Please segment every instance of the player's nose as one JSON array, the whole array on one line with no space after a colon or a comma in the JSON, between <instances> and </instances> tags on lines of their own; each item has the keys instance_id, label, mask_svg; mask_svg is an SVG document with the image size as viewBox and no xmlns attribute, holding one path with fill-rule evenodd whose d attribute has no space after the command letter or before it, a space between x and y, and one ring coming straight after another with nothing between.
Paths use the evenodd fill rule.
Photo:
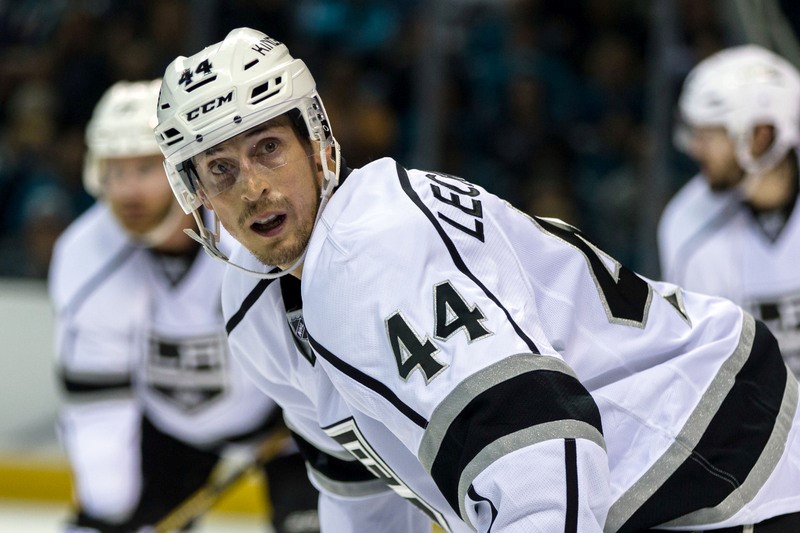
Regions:
<instances>
[{"instance_id":1,"label":"player's nose","mask_svg":"<svg viewBox=\"0 0 800 533\"><path fill-rule=\"evenodd\" d=\"M270 186L269 181L269 173L264 171L263 167L246 158L241 164L239 171L239 181L242 188L242 196L244 200L251 202L257 200L264 194L269 191Z\"/></svg>"}]
</instances>

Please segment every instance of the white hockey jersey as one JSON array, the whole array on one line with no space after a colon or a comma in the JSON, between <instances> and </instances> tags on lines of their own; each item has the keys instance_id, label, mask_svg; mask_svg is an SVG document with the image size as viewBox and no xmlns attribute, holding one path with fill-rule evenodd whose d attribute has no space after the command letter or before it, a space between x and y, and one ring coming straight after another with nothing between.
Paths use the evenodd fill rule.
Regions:
<instances>
[{"instance_id":1,"label":"white hockey jersey","mask_svg":"<svg viewBox=\"0 0 800 533\"><path fill-rule=\"evenodd\" d=\"M774 235L768 234L750 208L733 192L713 193L702 175L697 175L685 185L668 204L660 220L658 237L663 279L680 285L686 289L722 296L731 299L766 324L777 338L785 359L796 376L800 376L800 267L800 209L794 208L786 220L778 220Z\"/></svg>"},{"instance_id":2,"label":"white hockey jersey","mask_svg":"<svg viewBox=\"0 0 800 533\"><path fill-rule=\"evenodd\" d=\"M225 266L199 251L183 277L173 282L161 257L131 241L104 203L97 203L68 228L56 244L48 283L57 318L56 345L58 368L69 396L60 416L60 431L76 475L82 505L98 517L123 516L135 502L139 488L139 415L144 412L161 431L199 447L219 444L220 440L239 437L260 428L275 408L275 403L261 392L237 363L230 358L219 296Z\"/></svg>"},{"instance_id":3,"label":"white hockey jersey","mask_svg":"<svg viewBox=\"0 0 800 533\"><path fill-rule=\"evenodd\" d=\"M290 424L324 452L341 458L342 448L449 531L533 532L570 531L636 532L658 524L685 528L749 523L800 508L800 444L797 388L764 328L727 300L685 293L672 284L650 282L630 272L562 222L530 218L489 193L458 178L433 172L407 171L388 158L353 171L334 194L312 236L303 269L302 293L303 323L297 313L299 302L288 304L275 282L248 280L230 268L222 291L231 347L281 405ZM329 495L359 492L318 475L316 484ZM287 309L293 334L271 327ZM252 267L256 260L239 248L233 261ZM292 337L307 337L314 351L306 352ZM386 522L399 523L396 515L382 507ZM419 526L376 531L428 531Z\"/></svg>"},{"instance_id":4,"label":"white hockey jersey","mask_svg":"<svg viewBox=\"0 0 800 533\"><path fill-rule=\"evenodd\" d=\"M433 507L415 496L402 482L407 479L425 479L426 475L417 461L392 435L384 432L380 435L395 452L393 456L404 454L400 477L386 466L379 457L346 442L335 432L327 434L323 429L347 424L352 418L351 411L331 383L310 347L300 307L300 281L289 276L276 280L265 279L258 281L236 269L228 268L223 288L223 304L230 344L234 357L240 358L260 387L281 405L286 423L293 431L308 462L310 479L321 492L319 512L323 531L346 533L377 531L384 533L430 533L432 520L439 518ZM240 246L231 257L232 262L256 271L267 271L265 267ZM407 497L424 512L404 501ZM457 526L452 531L471 531ZM447 506L439 495L437 504ZM433 486L432 498L439 494Z\"/></svg>"}]
</instances>

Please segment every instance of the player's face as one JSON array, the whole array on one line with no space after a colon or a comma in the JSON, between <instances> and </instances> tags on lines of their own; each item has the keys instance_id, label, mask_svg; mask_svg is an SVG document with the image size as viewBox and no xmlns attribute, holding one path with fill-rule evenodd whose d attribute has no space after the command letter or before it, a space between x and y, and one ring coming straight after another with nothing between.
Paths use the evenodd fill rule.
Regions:
<instances>
[{"instance_id":1,"label":"player's face","mask_svg":"<svg viewBox=\"0 0 800 533\"><path fill-rule=\"evenodd\" d=\"M103 187L104 197L112 212L124 228L135 237L143 236L158 226L170 212L174 199L162 163L164 158L159 155L150 156L106 159L102 163Z\"/></svg>"},{"instance_id":2,"label":"player's face","mask_svg":"<svg viewBox=\"0 0 800 533\"><path fill-rule=\"evenodd\" d=\"M207 208L214 210L223 226L256 257L265 264L286 267L294 263L304 250L311 234L320 200L321 184L321 166L309 143L303 143L286 117L278 117L220 144L193 158L201 184L201 196Z\"/></svg>"},{"instance_id":3,"label":"player's face","mask_svg":"<svg viewBox=\"0 0 800 533\"><path fill-rule=\"evenodd\" d=\"M743 172L736 159L734 142L730 138L725 129L721 127L699 127L692 129L690 147L690 154L698 163L703 174L712 190L721 191L734 187L743 179Z\"/></svg>"}]
</instances>

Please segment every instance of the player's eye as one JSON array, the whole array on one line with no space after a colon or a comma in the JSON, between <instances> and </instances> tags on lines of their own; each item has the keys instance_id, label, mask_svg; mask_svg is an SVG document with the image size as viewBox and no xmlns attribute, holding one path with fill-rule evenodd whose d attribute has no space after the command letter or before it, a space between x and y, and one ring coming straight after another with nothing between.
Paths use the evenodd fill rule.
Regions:
<instances>
[{"instance_id":1,"label":"player's eye","mask_svg":"<svg viewBox=\"0 0 800 533\"><path fill-rule=\"evenodd\" d=\"M261 152L267 154L271 154L275 152L279 149L279 141L272 139L267 139L260 143L260 148Z\"/></svg>"},{"instance_id":2,"label":"player's eye","mask_svg":"<svg viewBox=\"0 0 800 533\"><path fill-rule=\"evenodd\" d=\"M214 160L209 163L208 168L212 175L219 176L232 173L235 167L229 162L224 160Z\"/></svg>"},{"instance_id":3,"label":"player's eye","mask_svg":"<svg viewBox=\"0 0 800 533\"><path fill-rule=\"evenodd\" d=\"M207 165L208 172L203 173L205 178L201 180L207 188L218 191L222 191L231 186L235 182L238 172L236 166L228 160L222 159L217 159L210 161Z\"/></svg>"},{"instance_id":4,"label":"player's eye","mask_svg":"<svg viewBox=\"0 0 800 533\"><path fill-rule=\"evenodd\" d=\"M267 137L258 141L253 148L253 157L263 166L269 168L275 168L285 163L285 148L282 142L278 139L274 137Z\"/></svg>"}]
</instances>

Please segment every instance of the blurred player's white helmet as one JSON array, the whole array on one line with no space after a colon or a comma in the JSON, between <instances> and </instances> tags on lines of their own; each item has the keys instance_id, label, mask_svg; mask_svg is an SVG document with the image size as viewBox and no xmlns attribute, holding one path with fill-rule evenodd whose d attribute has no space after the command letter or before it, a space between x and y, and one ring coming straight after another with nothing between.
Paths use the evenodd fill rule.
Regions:
<instances>
[{"instance_id":1,"label":"blurred player's white helmet","mask_svg":"<svg viewBox=\"0 0 800 533\"><path fill-rule=\"evenodd\" d=\"M743 45L722 50L699 63L687 76L679 102L681 117L687 127L724 127L735 144L737 161L744 171L751 175L761 174L769 170L782 160L788 151L800 143L800 75L795 67L786 60L772 52L757 45ZM753 130L757 125L770 125L774 127L775 139L769 150L755 159L750 152ZM676 137L678 146L685 149L688 137L679 133Z\"/></svg>"},{"instance_id":2,"label":"blurred player's white helmet","mask_svg":"<svg viewBox=\"0 0 800 533\"><path fill-rule=\"evenodd\" d=\"M326 161L326 150L330 146L335 162L335 170L331 171L324 164L325 179L323 185L320 212L338 181L339 167L339 152L313 78L303 61L292 57L285 45L262 33L248 28L239 28L230 32L223 41L207 47L191 57L179 57L167 67L158 104L157 140L165 159L165 165L173 192L186 213L194 213L201 204L200 186L190 158L220 143L271 119L295 109L299 111L311 140L318 142L321 160ZM223 260L229 260L216 246L217 237L204 227L200 218L195 214L200 234L191 236L202 243L211 255Z\"/></svg>"},{"instance_id":3,"label":"blurred player's white helmet","mask_svg":"<svg viewBox=\"0 0 800 533\"><path fill-rule=\"evenodd\" d=\"M96 105L86 129L85 138L88 150L85 156L83 180L86 191L98 198L101 194L101 163L102 159L159 155L160 151L154 135L154 128L157 122L156 109L161 79L149 81L120 81L111 86L103 95Z\"/></svg>"}]
</instances>

